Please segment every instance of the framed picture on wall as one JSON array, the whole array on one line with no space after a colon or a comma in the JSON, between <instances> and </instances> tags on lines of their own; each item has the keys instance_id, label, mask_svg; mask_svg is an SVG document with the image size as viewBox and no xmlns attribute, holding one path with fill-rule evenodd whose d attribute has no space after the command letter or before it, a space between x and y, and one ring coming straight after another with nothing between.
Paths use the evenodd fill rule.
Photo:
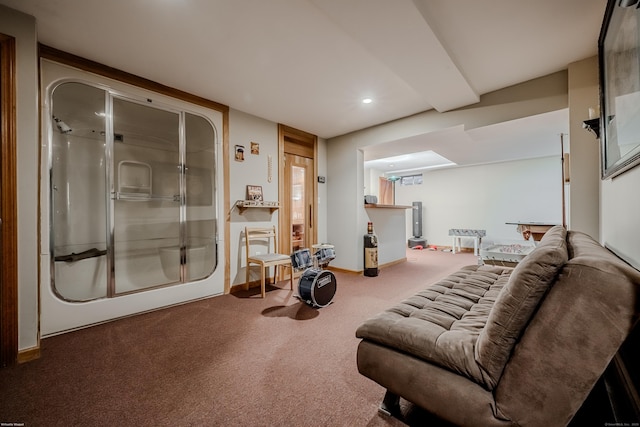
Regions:
<instances>
[{"instance_id":1,"label":"framed picture on wall","mask_svg":"<svg viewBox=\"0 0 640 427\"><path fill-rule=\"evenodd\" d=\"M640 12L635 1L623 0L609 0L606 9L598 44L600 72L600 115L601 173L603 179L612 177L632 168L640 163L640 34Z\"/></svg>"},{"instance_id":2,"label":"framed picture on wall","mask_svg":"<svg viewBox=\"0 0 640 427\"><path fill-rule=\"evenodd\" d=\"M244 153L245 147L241 145L235 145L235 153L234 158L236 161L243 162L244 160Z\"/></svg>"},{"instance_id":3,"label":"framed picture on wall","mask_svg":"<svg viewBox=\"0 0 640 427\"><path fill-rule=\"evenodd\" d=\"M262 188L261 186L251 185L247 185L247 200L258 201L263 201L263 197Z\"/></svg>"}]
</instances>

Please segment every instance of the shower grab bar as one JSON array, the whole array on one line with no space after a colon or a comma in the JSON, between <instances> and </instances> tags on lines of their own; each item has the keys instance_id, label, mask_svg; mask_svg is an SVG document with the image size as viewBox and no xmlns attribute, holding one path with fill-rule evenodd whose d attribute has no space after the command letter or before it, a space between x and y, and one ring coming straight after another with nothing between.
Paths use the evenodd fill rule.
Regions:
<instances>
[{"instance_id":1,"label":"shower grab bar","mask_svg":"<svg viewBox=\"0 0 640 427\"><path fill-rule=\"evenodd\" d=\"M70 254L55 256L54 261L72 262L79 261L85 259L106 255L107 251L105 250L100 250L96 248L92 248L83 252L75 253L73 252Z\"/></svg>"},{"instance_id":2,"label":"shower grab bar","mask_svg":"<svg viewBox=\"0 0 640 427\"><path fill-rule=\"evenodd\" d=\"M144 201L155 200L176 202L180 202L180 195L166 196L162 196L152 195L140 193L130 193L114 192L112 198L116 200L131 201Z\"/></svg>"}]
</instances>

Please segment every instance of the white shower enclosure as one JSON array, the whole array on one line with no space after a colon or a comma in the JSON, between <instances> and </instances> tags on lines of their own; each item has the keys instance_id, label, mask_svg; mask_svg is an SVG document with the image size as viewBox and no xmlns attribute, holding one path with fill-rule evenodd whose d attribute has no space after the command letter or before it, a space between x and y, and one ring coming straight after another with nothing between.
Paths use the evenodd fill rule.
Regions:
<instances>
[{"instance_id":1,"label":"white shower enclosure","mask_svg":"<svg viewBox=\"0 0 640 427\"><path fill-rule=\"evenodd\" d=\"M136 89L119 88L117 83L69 70L70 76L42 82L46 85L43 124L48 130L43 132L45 160L43 187L46 191L44 215L48 242L48 288L42 306L42 327L44 335L174 303L222 292L222 276L217 274L220 249L218 195L219 179L217 149L219 134L219 114L209 114L182 102L176 102ZM64 74L65 67L55 64L44 64L42 68L52 67L55 75ZM173 289L189 286L203 289ZM91 306L88 312L78 306ZM140 297L150 292L154 296Z\"/></svg>"}]
</instances>

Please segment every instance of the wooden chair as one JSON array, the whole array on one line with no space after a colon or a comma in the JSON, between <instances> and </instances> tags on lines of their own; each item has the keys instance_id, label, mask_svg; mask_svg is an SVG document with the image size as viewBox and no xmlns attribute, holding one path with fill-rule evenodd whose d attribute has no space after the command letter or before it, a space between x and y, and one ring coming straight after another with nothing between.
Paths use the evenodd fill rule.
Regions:
<instances>
[{"instance_id":1,"label":"wooden chair","mask_svg":"<svg viewBox=\"0 0 640 427\"><path fill-rule=\"evenodd\" d=\"M277 245L276 228L274 226L265 228L251 227L245 227L245 240L247 265L246 270L246 278L245 289L248 290L250 282L250 268L251 264L256 264L260 265L261 295L263 299L266 294L265 286L266 270L270 267L274 267L274 275L277 280L277 268L280 266L290 269L290 282L291 290L293 290L293 271L291 257L288 255L277 253ZM252 243L255 244L259 243L263 248L262 253L251 255L250 251Z\"/></svg>"}]
</instances>

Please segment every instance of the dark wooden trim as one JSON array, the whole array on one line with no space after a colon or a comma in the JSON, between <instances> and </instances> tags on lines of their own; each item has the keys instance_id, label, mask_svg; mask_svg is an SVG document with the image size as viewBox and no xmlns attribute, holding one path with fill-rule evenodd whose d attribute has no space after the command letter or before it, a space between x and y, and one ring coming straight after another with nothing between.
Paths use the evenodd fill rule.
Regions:
<instances>
[{"instance_id":1,"label":"dark wooden trim","mask_svg":"<svg viewBox=\"0 0 640 427\"><path fill-rule=\"evenodd\" d=\"M18 363L24 363L32 361L37 359L40 358L41 353L40 349L40 345L36 347L30 348L25 350L19 351L18 356Z\"/></svg>"},{"instance_id":2,"label":"dark wooden trim","mask_svg":"<svg viewBox=\"0 0 640 427\"><path fill-rule=\"evenodd\" d=\"M145 78L111 67L41 44L39 44L39 57L71 66L86 71L105 77L124 82L145 89L178 99L221 112L229 112L229 107L202 97L167 86Z\"/></svg>"},{"instance_id":3,"label":"dark wooden trim","mask_svg":"<svg viewBox=\"0 0 640 427\"><path fill-rule=\"evenodd\" d=\"M16 44L14 38L0 34L0 187L0 216L2 220L0 235L1 264L0 269L0 367L16 364L18 351L18 274L17 239L17 163L16 78Z\"/></svg>"}]
</instances>

